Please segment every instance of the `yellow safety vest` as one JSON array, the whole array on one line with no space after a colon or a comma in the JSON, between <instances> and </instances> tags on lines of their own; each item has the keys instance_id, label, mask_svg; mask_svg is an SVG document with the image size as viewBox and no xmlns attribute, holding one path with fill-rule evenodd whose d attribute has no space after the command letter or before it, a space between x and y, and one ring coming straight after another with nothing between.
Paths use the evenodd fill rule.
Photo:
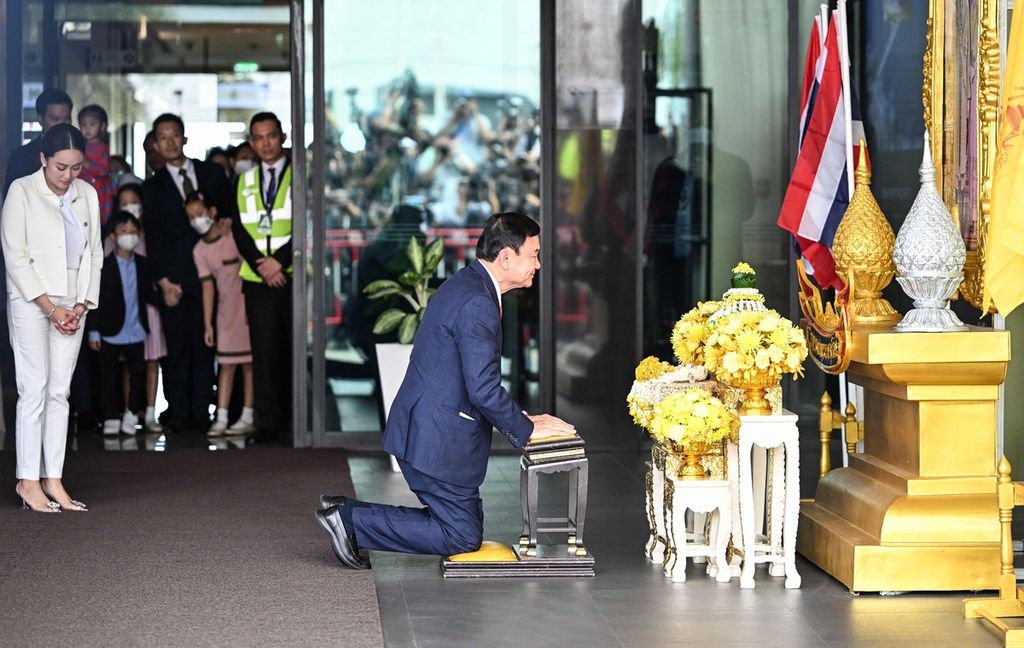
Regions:
<instances>
[{"instance_id":1,"label":"yellow safety vest","mask_svg":"<svg viewBox=\"0 0 1024 648\"><path fill-rule=\"evenodd\" d=\"M267 215L262 186L262 164L247 171L239 178L237 192L237 204L241 223L253 239L260 251L267 256L271 255L288 242L292 235L291 192L291 165L286 163L278 183L278 187L270 213L271 227L269 235L259 231L260 221ZM243 260L239 273L244 281L263 282L262 277ZM289 265L286 272L291 275L293 266Z\"/></svg>"}]
</instances>

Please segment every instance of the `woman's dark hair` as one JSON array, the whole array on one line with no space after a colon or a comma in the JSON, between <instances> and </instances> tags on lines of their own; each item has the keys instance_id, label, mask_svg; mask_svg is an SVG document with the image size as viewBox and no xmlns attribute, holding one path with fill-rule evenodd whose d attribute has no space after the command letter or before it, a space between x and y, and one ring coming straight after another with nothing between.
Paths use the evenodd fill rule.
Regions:
<instances>
[{"instance_id":1,"label":"woman's dark hair","mask_svg":"<svg viewBox=\"0 0 1024 648\"><path fill-rule=\"evenodd\" d=\"M84 107L79 111L77 117L80 124L83 116L94 116L99 121L105 125L109 123L107 112L100 106L95 104L91 104Z\"/></svg>"},{"instance_id":2,"label":"woman's dark hair","mask_svg":"<svg viewBox=\"0 0 1024 648\"><path fill-rule=\"evenodd\" d=\"M133 224L137 229L142 230L142 225L139 219L129 212L121 210L113 213L107 225L110 232L114 231L116 227L122 224L127 223Z\"/></svg>"},{"instance_id":3,"label":"woman's dark hair","mask_svg":"<svg viewBox=\"0 0 1024 648\"><path fill-rule=\"evenodd\" d=\"M197 202L202 204L209 209L210 208L215 208L215 204L209 195L201 191L195 191L188 195L184 203L186 207L190 204Z\"/></svg>"},{"instance_id":4,"label":"woman's dark hair","mask_svg":"<svg viewBox=\"0 0 1024 648\"><path fill-rule=\"evenodd\" d=\"M232 160L235 160L242 151L247 150L252 151L251 145L247 142L242 142L230 150L229 153Z\"/></svg>"},{"instance_id":5,"label":"woman's dark hair","mask_svg":"<svg viewBox=\"0 0 1024 648\"><path fill-rule=\"evenodd\" d=\"M141 184L135 183L126 183L118 189L115 199L115 204L119 204L122 193L133 192L141 199L143 198L143 188Z\"/></svg>"},{"instance_id":6,"label":"woman's dark hair","mask_svg":"<svg viewBox=\"0 0 1024 648\"><path fill-rule=\"evenodd\" d=\"M66 150L77 150L85 154L85 140L80 130L70 124L62 123L52 127L41 137L39 148L46 158L51 158L58 152Z\"/></svg>"},{"instance_id":7,"label":"woman's dark hair","mask_svg":"<svg viewBox=\"0 0 1024 648\"><path fill-rule=\"evenodd\" d=\"M526 239L540 234L539 224L531 218L518 212L504 212L490 216L485 223L483 231L477 243L477 258L489 261L494 261L502 249L507 247L518 253Z\"/></svg>"},{"instance_id":8,"label":"woman's dark hair","mask_svg":"<svg viewBox=\"0 0 1024 648\"><path fill-rule=\"evenodd\" d=\"M209 162L213 157L218 156L230 157L228 151L221 147L216 146L209 149L206 154L205 161Z\"/></svg>"}]
</instances>

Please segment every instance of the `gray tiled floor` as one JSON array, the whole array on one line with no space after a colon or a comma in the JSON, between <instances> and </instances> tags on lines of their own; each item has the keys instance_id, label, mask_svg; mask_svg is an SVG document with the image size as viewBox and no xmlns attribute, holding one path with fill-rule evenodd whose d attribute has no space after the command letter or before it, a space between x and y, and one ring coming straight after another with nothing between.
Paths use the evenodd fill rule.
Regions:
<instances>
[{"instance_id":1,"label":"gray tiled floor","mask_svg":"<svg viewBox=\"0 0 1024 648\"><path fill-rule=\"evenodd\" d=\"M509 579L443 580L436 557L372 554L385 639L387 647L508 647L572 645L593 648L628 646L771 646L775 648L838 646L886 647L1001 646L1001 642L982 622L963 619L959 611L963 594L851 595L844 586L802 559L797 563L803 579L802 590L785 590L781 578L772 578L759 567L757 590L740 590L736 579L723 585L705 577L699 566L689 568L687 583L671 583L641 555L646 533L642 479L645 451L637 444L627 449L591 452L590 497L587 525L587 544L597 558L597 576L592 579ZM517 457L493 457L483 490L486 538L514 542L520 527ZM390 473L384 458L350 458L353 479L361 499L416 504L400 475ZM803 460L817 464L809 447Z\"/></svg>"}]
</instances>

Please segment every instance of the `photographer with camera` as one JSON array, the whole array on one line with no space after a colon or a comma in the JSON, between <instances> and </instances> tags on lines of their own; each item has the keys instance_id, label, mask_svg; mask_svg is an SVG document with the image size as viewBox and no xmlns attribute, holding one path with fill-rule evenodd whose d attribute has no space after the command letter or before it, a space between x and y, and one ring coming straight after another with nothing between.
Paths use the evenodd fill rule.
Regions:
<instances>
[{"instance_id":1,"label":"photographer with camera","mask_svg":"<svg viewBox=\"0 0 1024 648\"><path fill-rule=\"evenodd\" d=\"M455 101L453 111L447 122L439 131L438 135L448 137L459 146L463 154L475 165L482 163L487 157L487 143L493 139L494 135L489 119L480 112L475 101L469 97L463 96Z\"/></svg>"}]
</instances>

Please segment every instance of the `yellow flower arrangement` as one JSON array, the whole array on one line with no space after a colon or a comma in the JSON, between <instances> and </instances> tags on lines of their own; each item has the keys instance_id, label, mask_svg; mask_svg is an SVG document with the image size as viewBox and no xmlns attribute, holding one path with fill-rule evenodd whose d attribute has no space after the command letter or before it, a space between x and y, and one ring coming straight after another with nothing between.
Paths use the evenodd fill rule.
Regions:
<instances>
[{"instance_id":1,"label":"yellow flower arrangement","mask_svg":"<svg viewBox=\"0 0 1024 648\"><path fill-rule=\"evenodd\" d=\"M740 262L732 268L731 272L734 274L748 274L752 275L756 274L754 269L748 263L744 262Z\"/></svg>"},{"instance_id":2,"label":"yellow flower arrangement","mask_svg":"<svg viewBox=\"0 0 1024 648\"><path fill-rule=\"evenodd\" d=\"M742 311L729 314L718 319L715 327L706 339L704 350L704 366L720 380L728 384L761 376L778 381L784 373L793 373L795 378L803 373L802 361L807 357L806 341L803 332L790 321L773 310L759 311Z\"/></svg>"},{"instance_id":3,"label":"yellow flower arrangement","mask_svg":"<svg viewBox=\"0 0 1024 648\"><path fill-rule=\"evenodd\" d=\"M674 326L671 335L671 344L678 361L683 364L692 364L699 365L704 364L704 345L711 331L708 322L709 317L719 309L721 303L717 301L698 302L698 305L683 315Z\"/></svg>"},{"instance_id":4,"label":"yellow flower arrangement","mask_svg":"<svg viewBox=\"0 0 1024 648\"><path fill-rule=\"evenodd\" d=\"M672 394L664 399L655 406L650 430L653 437L658 441L664 443L671 442L679 446L706 446L727 438L736 441L739 428L739 417L718 398L701 389L691 389Z\"/></svg>"},{"instance_id":5,"label":"yellow flower arrangement","mask_svg":"<svg viewBox=\"0 0 1024 648\"><path fill-rule=\"evenodd\" d=\"M638 381L645 381L657 378L674 369L670 363L663 361L654 356L648 356L641 361L637 366L635 370L635 379Z\"/></svg>"},{"instance_id":6,"label":"yellow flower arrangement","mask_svg":"<svg viewBox=\"0 0 1024 648\"><path fill-rule=\"evenodd\" d=\"M640 426L649 431L650 431L653 420L653 414L654 406L653 404L630 393L627 397L628 410L635 424Z\"/></svg>"}]
</instances>

